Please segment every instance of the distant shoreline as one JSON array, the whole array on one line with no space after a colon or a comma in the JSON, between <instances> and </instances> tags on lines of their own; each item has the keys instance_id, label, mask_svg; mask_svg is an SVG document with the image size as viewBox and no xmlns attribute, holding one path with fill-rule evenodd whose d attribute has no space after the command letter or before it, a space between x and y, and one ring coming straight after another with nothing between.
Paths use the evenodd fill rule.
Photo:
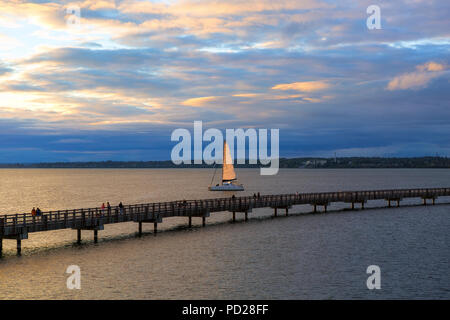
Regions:
<instances>
[{"instance_id":1,"label":"distant shoreline","mask_svg":"<svg viewBox=\"0 0 450 320\"><path fill-rule=\"evenodd\" d=\"M352 157L330 158L316 158L312 157L302 158L280 158L279 169L288 168L305 168L310 169L319 168L323 169L327 168L331 169L368 168L423 168L450 168L450 158L436 156L434 157L387 158L377 157ZM206 168L213 169L214 165L175 165L169 160L164 161L112 161L90 162L63 162L41 163L22 163L0 164L0 168L5 169L26 169L30 168L41 169L108 169L161 169L178 168L182 169L193 168ZM260 168L262 165L239 164L235 164L235 168Z\"/></svg>"}]
</instances>

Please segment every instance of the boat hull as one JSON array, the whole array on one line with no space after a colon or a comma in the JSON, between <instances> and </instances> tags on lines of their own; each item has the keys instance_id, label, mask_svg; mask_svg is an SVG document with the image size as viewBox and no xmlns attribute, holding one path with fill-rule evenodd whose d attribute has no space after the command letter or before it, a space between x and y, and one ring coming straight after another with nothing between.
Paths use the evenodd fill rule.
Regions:
<instances>
[{"instance_id":1,"label":"boat hull","mask_svg":"<svg viewBox=\"0 0 450 320\"><path fill-rule=\"evenodd\" d=\"M209 190L212 191L244 191L244 187L242 185L226 184L225 185L213 186L209 187Z\"/></svg>"}]
</instances>

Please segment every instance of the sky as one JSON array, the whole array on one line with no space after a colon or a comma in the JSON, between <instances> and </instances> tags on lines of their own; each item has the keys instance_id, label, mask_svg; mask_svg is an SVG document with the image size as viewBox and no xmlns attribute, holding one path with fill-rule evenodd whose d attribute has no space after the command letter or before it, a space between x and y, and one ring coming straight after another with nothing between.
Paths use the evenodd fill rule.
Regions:
<instances>
[{"instance_id":1,"label":"sky","mask_svg":"<svg viewBox=\"0 0 450 320\"><path fill-rule=\"evenodd\" d=\"M390 157L435 155L450 156L450 2L439 0L345 0L341 1L321 0L210 0L154 1L134 0L36 1L0 0L0 163L72 161L137 160L169 160L171 150L176 143L171 141L171 133L178 128L193 129L193 121L203 121L204 128L259 128L280 130L280 156L285 157L384 156ZM381 29L368 29L366 22L370 4L380 7Z\"/></svg>"}]
</instances>

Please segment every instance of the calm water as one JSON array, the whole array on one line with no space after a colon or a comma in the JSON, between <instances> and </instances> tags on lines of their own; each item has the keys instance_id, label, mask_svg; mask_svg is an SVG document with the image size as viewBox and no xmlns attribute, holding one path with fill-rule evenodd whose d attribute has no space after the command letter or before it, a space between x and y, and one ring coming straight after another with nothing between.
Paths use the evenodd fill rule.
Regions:
<instances>
[{"instance_id":1,"label":"calm water","mask_svg":"<svg viewBox=\"0 0 450 320\"><path fill-rule=\"evenodd\" d=\"M0 262L0 299L24 298L29 299L259 299L417 298L450 298L450 205L442 204L450 199L441 198L436 206L414 206L419 200L405 200L400 209L375 209L385 204L381 201L368 202L369 210L351 212L342 210L346 205L333 204L330 213L313 215L309 206L294 207L290 212L299 214L271 220L271 209L259 209L250 214L251 220L246 223L229 224L230 213L213 214L207 221L208 228L185 229L186 218L165 219L157 238L152 235L152 225L144 226L145 236L136 238L137 225L132 223L107 226L99 234L99 244L92 244L93 232L83 231L84 245L75 247L76 231L68 230L30 234L30 239L22 241L23 257L15 257L15 241L3 240L5 257ZM0 214L30 211L34 205L46 210L99 206L105 201L131 203L227 196L232 194L207 192L212 172L208 170L158 169L154 170L68 170L64 169L32 170L9 170L0 170ZM246 187L246 192L238 194L302 192L450 186L450 170L411 169L343 170L283 170L275 177L261 177L258 170L238 170L238 175ZM67 290L65 268L74 264L81 267L81 290ZM369 291L366 286L366 267L377 264L381 269L381 290ZM194 218L194 224L200 225L201 219Z\"/></svg>"}]
</instances>

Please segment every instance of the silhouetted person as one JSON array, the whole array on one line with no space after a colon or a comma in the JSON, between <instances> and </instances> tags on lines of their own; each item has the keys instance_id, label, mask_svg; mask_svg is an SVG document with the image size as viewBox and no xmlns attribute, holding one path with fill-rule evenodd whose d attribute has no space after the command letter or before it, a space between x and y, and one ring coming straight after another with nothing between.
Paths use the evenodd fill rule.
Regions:
<instances>
[{"instance_id":1,"label":"silhouetted person","mask_svg":"<svg viewBox=\"0 0 450 320\"><path fill-rule=\"evenodd\" d=\"M122 202L120 202L118 207L119 207L121 215L122 213L123 215L123 210L124 206L123 206Z\"/></svg>"}]
</instances>

